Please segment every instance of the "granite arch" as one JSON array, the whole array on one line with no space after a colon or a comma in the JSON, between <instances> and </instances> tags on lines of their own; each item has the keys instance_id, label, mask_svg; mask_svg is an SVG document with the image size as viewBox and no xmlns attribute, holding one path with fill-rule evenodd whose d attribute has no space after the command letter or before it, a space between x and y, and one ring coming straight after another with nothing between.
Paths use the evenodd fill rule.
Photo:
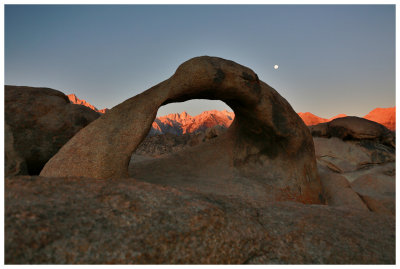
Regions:
<instances>
[{"instance_id":1,"label":"granite arch","mask_svg":"<svg viewBox=\"0 0 400 269\"><path fill-rule=\"evenodd\" d=\"M235 178L250 178L257 181L261 181L268 185L269 195L279 200L294 200L309 203L320 203L321 187L317 172L313 141L308 129L286 100L275 90L258 78L257 74L250 69L231 61L215 57L204 56L191 59L180 65L172 77L133 97L114 107L107 113L80 131L47 163L42 171L40 176L57 177L86 177L102 179L128 177L128 167L131 155L148 133L155 118L159 107L169 103L186 101L192 99L203 99L220 100L231 106L236 116L231 126L218 143L203 149L212 153L222 154L220 159L216 159L212 168L223 171L230 171ZM190 159L195 159L197 154L188 152ZM196 152L202 152L200 148Z\"/></svg>"}]
</instances>

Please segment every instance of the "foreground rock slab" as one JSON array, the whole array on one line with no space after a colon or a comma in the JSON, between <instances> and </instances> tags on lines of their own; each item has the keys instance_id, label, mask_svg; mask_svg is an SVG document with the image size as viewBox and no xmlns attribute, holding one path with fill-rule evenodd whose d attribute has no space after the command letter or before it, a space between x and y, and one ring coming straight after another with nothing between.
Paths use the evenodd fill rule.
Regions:
<instances>
[{"instance_id":1,"label":"foreground rock slab","mask_svg":"<svg viewBox=\"0 0 400 269\"><path fill-rule=\"evenodd\" d=\"M320 205L307 205L292 202L250 203L233 196L207 195L183 188L164 187L131 179L102 180L86 178L52 178L21 176L5 179L5 264L132 264L174 264L178 263L207 264L310 264L395 264L395 217L375 213Z\"/></svg>"},{"instance_id":2,"label":"foreground rock slab","mask_svg":"<svg viewBox=\"0 0 400 269\"><path fill-rule=\"evenodd\" d=\"M202 156L211 156L216 153L223 158L215 158L202 171L209 173L230 175L232 181L248 178L256 179L263 182L267 192L282 200L294 200L309 203L321 203L321 186L317 173L313 141L308 129L286 100L272 88L258 79L258 75L250 69L234 62L214 57L203 56L192 59L180 65L172 77L142 93L123 102L73 137L45 166L40 175L48 177L87 177L103 179L127 177L129 164L132 154L148 133L156 116L159 107L172 102L178 102L194 99L209 99L222 100L232 108L236 116L232 124L226 133L218 138L221 142L186 154L184 167L193 168L198 171L198 163ZM184 166L176 161L153 166L155 170L166 165L171 169ZM159 173L151 175L150 180L160 180ZM204 177L201 171L196 176Z\"/></svg>"}]
</instances>

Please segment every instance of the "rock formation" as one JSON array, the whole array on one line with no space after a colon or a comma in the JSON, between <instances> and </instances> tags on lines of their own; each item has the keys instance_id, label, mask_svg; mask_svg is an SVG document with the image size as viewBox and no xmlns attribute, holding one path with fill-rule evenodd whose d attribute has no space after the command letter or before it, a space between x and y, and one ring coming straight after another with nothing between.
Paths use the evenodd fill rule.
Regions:
<instances>
[{"instance_id":1,"label":"rock formation","mask_svg":"<svg viewBox=\"0 0 400 269\"><path fill-rule=\"evenodd\" d=\"M307 128L286 100L268 85L258 79L257 75L248 68L224 59L204 56L191 59L180 66L172 77L142 93L125 101L85 128L71 139L46 165L40 175L48 177L87 177L103 179L128 177L128 165L132 154L149 132L159 107L172 102L180 102L192 99L205 99L222 100L232 108L236 116L228 131L223 135L203 145L169 159L164 159L153 167L147 174L142 175L144 180L163 181L167 184L175 178L181 184L209 177L216 187L213 191L243 195L247 183L243 180L258 182L258 190L252 189L246 194L251 196L251 192L258 192L255 197L274 200L294 200L309 203L319 203L321 198L320 182L317 175L316 165L312 138ZM226 182L232 183L231 189L223 189ZM204 183L200 185L194 183L193 187L204 187ZM174 177L162 178L174 172ZM225 175L221 180L220 174Z\"/></svg>"},{"instance_id":2,"label":"rock formation","mask_svg":"<svg viewBox=\"0 0 400 269\"><path fill-rule=\"evenodd\" d=\"M322 165L319 165L319 173L321 181L323 192L324 197L327 204L331 206L345 208L350 208L353 210L357 210L368 211L369 209L365 203L356 192L352 189L350 184L346 177L335 171L332 171Z\"/></svg>"},{"instance_id":3,"label":"rock formation","mask_svg":"<svg viewBox=\"0 0 400 269\"><path fill-rule=\"evenodd\" d=\"M21 151L21 146L37 145L31 152L48 146L39 144L44 138L35 133L36 129L52 143L59 141L59 133L72 129L70 111L90 108L70 104L64 94L50 89L6 86L5 163L5 216L4 242L5 264L265 264L396 264L395 209L395 145L393 133L376 123L363 119L349 117L309 127L315 138L286 101L274 90L259 80L254 72L233 62L211 57L198 57L182 64L171 78L115 107L109 112L79 131L46 165L41 174L46 176L20 176L29 164L26 152ZM194 133L147 136L159 106L170 102L183 101L193 98L223 99L235 111L236 117L229 128L219 125ZM192 123L192 117L185 113L169 117L170 121ZM202 122L213 124L220 120L209 121L215 114L208 114ZM82 122L81 114L75 113L72 122Z\"/></svg>"},{"instance_id":4,"label":"rock formation","mask_svg":"<svg viewBox=\"0 0 400 269\"><path fill-rule=\"evenodd\" d=\"M5 86L5 112L6 134L5 146L6 152L6 166L10 165L10 155L16 154L22 159L13 159L19 164L5 170L6 174L25 174L38 175L46 162L77 132L91 122L99 117L99 114L83 106L71 104L66 96L59 91L47 88L22 87L18 86Z\"/></svg>"},{"instance_id":5,"label":"rock formation","mask_svg":"<svg viewBox=\"0 0 400 269\"><path fill-rule=\"evenodd\" d=\"M395 214L395 142L392 133L382 125L362 118L348 117L310 127L314 137L315 150L324 196L329 205L339 205L362 209L366 207L368 210L383 214ZM360 201L365 205L362 207Z\"/></svg>"},{"instance_id":6,"label":"rock formation","mask_svg":"<svg viewBox=\"0 0 400 269\"><path fill-rule=\"evenodd\" d=\"M390 132L387 128L380 124L369 120L357 117L345 117L333 120L327 123L323 123L310 127L310 130L313 136L326 137L337 137L341 139L350 140L359 140L364 139L373 141L377 141L383 144L395 147L395 139L391 131Z\"/></svg>"},{"instance_id":7,"label":"rock formation","mask_svg":"<svg viewBox=\"0 0 400 269\"><path fill-rule=\"evenodd\" d=\"M371 211L383 214L390 214L395 215L395 204L396 196L395 191L396 185L395 178L393 174L391 175L386 173L369 172L362 175L358 177L351 183L351 187L362 199Z\"/></svg>"}]
</instances>

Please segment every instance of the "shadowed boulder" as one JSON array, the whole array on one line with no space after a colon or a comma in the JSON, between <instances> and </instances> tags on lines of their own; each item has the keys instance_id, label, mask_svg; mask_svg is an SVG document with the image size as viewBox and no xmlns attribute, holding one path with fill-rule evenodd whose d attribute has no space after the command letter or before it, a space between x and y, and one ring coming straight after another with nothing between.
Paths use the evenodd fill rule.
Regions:
<instances>
[{"instance_id":1,"label":"shadowed boulder","mask_svg":"<svg viewBox=\"0 0 400 269\"><path fill-rule=\"evenodd\" d=\"M174 102L181 102L192 99L201 99L222 100L232 108L235 114L235 119L226 133L208 143L183 152L172 158L159 160L147 167L132 172L137 178L148 181L169 184L170 180L176 179L176 184L186 184L194 188L208 188L212 192L226 192L241 195L246 192L250 197L260 185L260 196L268 195L275 200L294 200L309 203L319 203L321 195L321 187L317 173L313 142L308 129L286 100L267 84L259 80L257 75L250 69L234 62L214 57L203 56L192 59L180 65L172 77L142 93L129 99L115 107L103 116L83 129L64 146L45 166L40 175L48 177L88 177L102 179L127 177L129 162L132 154L148 133L156 116L159 107ZM246 190L250 179L255 184L251 190ZM213 183L213 186L205 187L207 183ZM231 187L224 190L227 182ZM209 178L209 182L203 182L204 178Z\"/></svg>"},{"instance_id":2,"label":"shadowed boulder","mask_svg":"<svg viewBox=\"0 0 400 269\"><path fill-rule=\"evenodd\" d=\"M344 140L370 140L375 141L395 148L395 140L394 136L391 131L384 126L378 123L362 118L351 116L348 117L338 118L326 123L322 123L312 126L310 126L310 130L313 136L320 137L337 137Z\"/></svg>"},{"instance_id":3,"label":"shadowed boulder","mask_svg":"<svg viewBox=\"0 0 400 269\"><path fill-rule=\"evenodd\" d=\"M5 86L5 121L8 126L5 144L6 144L6 175L27 174L34 175L38 175L45 164L73 135L92 121L98 118L100 115L88 108L80 105L71 104L66 95L59 91L48 88L41 88L21 86ZM16 154L21 158L16 158Z\"/></svg>"},{"instance_id":4,"label":"shadowed boulder","mask_svg":"<svg viewBox=\"0 0 400 269\"><path fill-rule=\"evenodd\" d=\"M5 171L5 175L8 176L20 175L24 175L28 174L25 160L21 158L19 154L15 149L14 141L14 137L10 128L8 124L5 123L4 126L5 132L5 136L4 140L5 144L5 167L4 165Z\"/></svg>"}]
</instances>

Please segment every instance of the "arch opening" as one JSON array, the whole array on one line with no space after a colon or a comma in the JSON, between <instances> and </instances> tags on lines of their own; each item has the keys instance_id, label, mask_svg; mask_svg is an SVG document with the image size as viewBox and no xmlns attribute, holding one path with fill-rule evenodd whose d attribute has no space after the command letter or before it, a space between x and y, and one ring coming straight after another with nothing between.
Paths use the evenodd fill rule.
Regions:
<instances>
[{"instance_id":1,"label":"arch opening","mask_svg":"<svg viewBox=\"0 0 400 269\"><path fill-rule=\"evenodd\" d=\"M176 103L172 103L159 107L156 118L153 122L150 130L145 139L140 143L135 151L132 155L129 166L130 167L137 162L157 158L183 150L190 147L196 146L215 138L225 133L232 123L235 117L233 110L221 100L192 99L187 101Z\"/></svg>"}]
</instances>

